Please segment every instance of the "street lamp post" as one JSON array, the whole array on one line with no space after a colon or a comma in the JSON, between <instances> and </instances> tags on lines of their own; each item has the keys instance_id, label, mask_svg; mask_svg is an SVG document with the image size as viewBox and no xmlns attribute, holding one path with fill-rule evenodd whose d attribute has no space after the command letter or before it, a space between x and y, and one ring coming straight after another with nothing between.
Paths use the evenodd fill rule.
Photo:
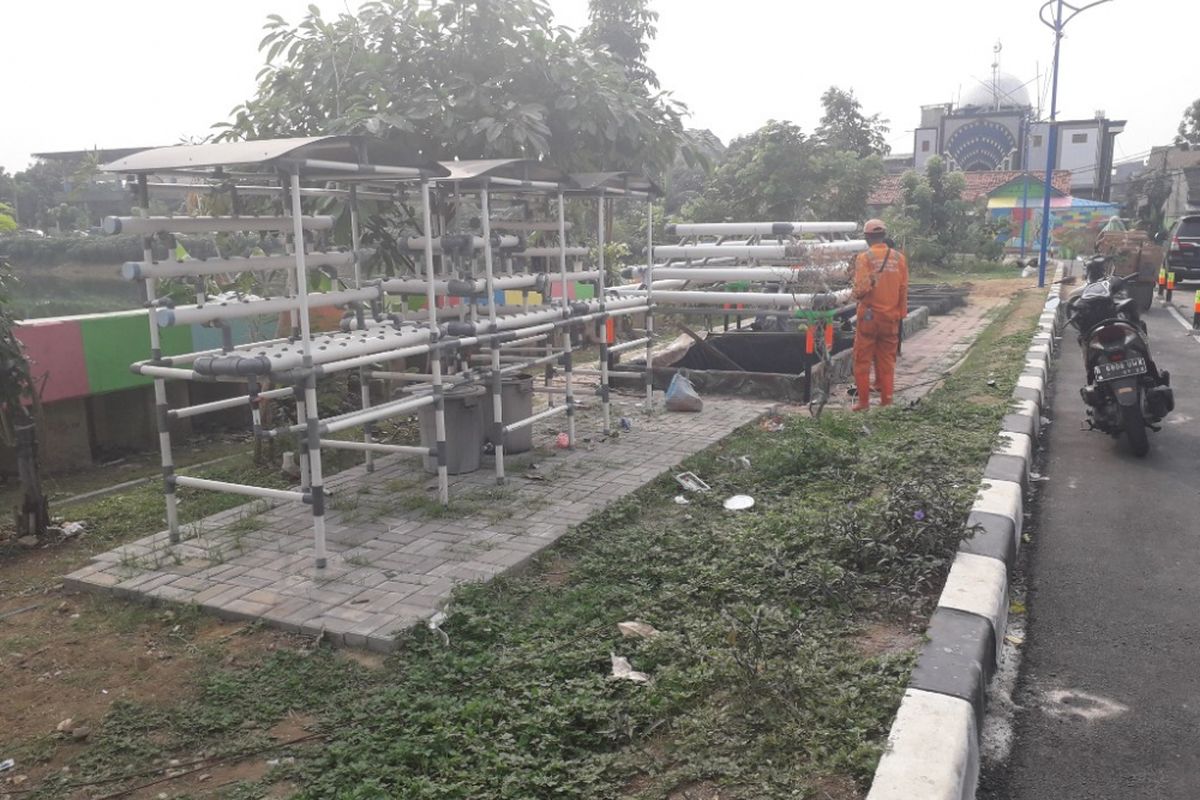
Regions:
<instances>
[{"instance_id":1,"label":"street lamp post","mask_svg":"<svg viewBox=\"0 0 1200 800\"><path fill-rule=\"evenodd\" d=\"M1048 128L1047 161L1045 173L1043 208L1041 230L1038 287L1045 287L1050 226L1050 207L1052 179L1057 147L1057 139L1056 120L1060 46L1066 24L1084 11L1112 0L1100 0L1081 6L1075 6L1062 0L1046 0L1039 12L1040 21L1055 32L1055 47L1053 67L1051 110ZM1053 21L1046 19L1046 11L1056 5L1055 17ZM1064 7L1071 11L1064 20L1063 11Z\"/></svg>"}]
</instances>

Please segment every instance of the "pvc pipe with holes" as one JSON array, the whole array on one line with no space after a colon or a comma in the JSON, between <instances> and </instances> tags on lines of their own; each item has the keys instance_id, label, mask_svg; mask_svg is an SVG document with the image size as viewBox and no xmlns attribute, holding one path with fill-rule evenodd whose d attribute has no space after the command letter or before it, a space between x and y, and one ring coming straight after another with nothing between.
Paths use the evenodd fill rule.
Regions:
<instances>
[{"instance_id":1,"label":"pvc pipe with holes","mask_svg":"<svg viewBox=\"0 0 1200 800\"><path fill-rule=\"evenodd\" d=\"M129 233L147 235L162 233L202 233L256 231L269 231L285 232L293 229L293 220L286 216L279 217L255 216L223 217L150 216L146 217L124 217L110 216L103 219L103 230L109 234ZM332 230L334 223L333 216L304 216L299 219L304 230L319 231Z\"/></svg>"},{"instance_id":2,"label":"pvc pipe with holes","mask_svg":"<svg viewBox=\"0 0 1200 800\"><path fill-rule=\"evenodd\" d=\"M811 221L813 222L747 222L725 223L682 223L666 226L666 234L684 237L691 236L752 236L756 235L785 236L804 234L839 233L852 233L858 230L858 224L854 222Z\"/></svg>"},{"instance_id":3,"label":"pvc pipe with holes","mask_svg":"<svg viewBox=\"0 0 1200 800\"><path fill-rule=\"evenodd\" d=\"M122 265L121 274L124 279L132 281L148 278L171 278L253 271L258 272L283 269L294 269L295 261L293 255L263 256L243 258L214 258L183 261L140 262L136 261L126 262ZM340 268L350 266L354 260L353 252L320 252L307 254L308 267L327 267Z\"/></svg>"}]
</instances>

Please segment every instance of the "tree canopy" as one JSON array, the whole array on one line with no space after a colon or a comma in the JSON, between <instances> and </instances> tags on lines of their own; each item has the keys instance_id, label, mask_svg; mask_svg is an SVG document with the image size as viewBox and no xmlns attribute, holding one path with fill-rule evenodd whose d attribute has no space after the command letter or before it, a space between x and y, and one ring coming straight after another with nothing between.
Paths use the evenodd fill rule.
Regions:
<instances>
[{"instance_id":1,"label":"tree canopy","mask_svg":"<svg viewBox=\"0 0 1200 800\"><path fill-rule=\"evenodd\" d=\"M434 158L523 156L544 158L560 167L575 169L634 169L657 173L669 167L682 140L684 107L656 87L654 75L644 64L645 40L654 34L654 16L641 1L592 2L592 24L579 38L556 24L545 0L377 0L364 4L356 14L343 13L326 20L314 5L296 26L271 14L260 46L268 64L260 71L257 95L234 109L218 138L228 139L361 132L405 140ZM634 17L623 21L617 16L628 11Z\"/></svg>"},{"instance_id":2,"label":"tree canopy","mask_svg":"<svg viewBox=\"0 0 1200 800\"><path fill-rule=\"evenodd\" d=\"M961 198L966 185L963 173L952 171L940 157L929 158L924 174L911 170L902 176L900 200L885 212L889 233L905 247L914 261L942 265L952 253L968 253L988 258L999 258L1003 248L996 238L1000 229L984 212Z\"/></svg>"},{"instance_id":3,"label":"tree canopy","mask_svg":"<svg viewBox=\"0 0 1200 800\"><path fill-rule=\"evenodd\" d=\"M658 14L650 9L647 0L589 0L589 24L583 33L583 41L593 47L604 48L624 65L630 78L658 88L659 84L656 75L646 67L646 58L650 41L656 37Z\"/></svg>"},{"instance_id":4,"label":"tree canopy","mask_svg":"<svg viewBox=\"0 0 1200 800\"><path fill-rule=\"evenodd\" d=\"M1186 110L1179 125L1175 142L1176 146L1200 147L1200 99L1196 99Z\"/></svg>"},{"instance_id":5,"label":"tree canopy","mask_svg":"<svg viewBox=\"0 0 1200 800\"><path fill-rule=\"evenodd\" d=\"M824 113L815 134L817 140L833 150L853 153L863 157L878 155L882 156L890 153L890 147L886 142L886 135L890 130L887 120L882 119L878 113L869 117L862 114L861 104L855 96L853 90L844 90L832 85L821 97Z\"/></svg>"}]
</instances>

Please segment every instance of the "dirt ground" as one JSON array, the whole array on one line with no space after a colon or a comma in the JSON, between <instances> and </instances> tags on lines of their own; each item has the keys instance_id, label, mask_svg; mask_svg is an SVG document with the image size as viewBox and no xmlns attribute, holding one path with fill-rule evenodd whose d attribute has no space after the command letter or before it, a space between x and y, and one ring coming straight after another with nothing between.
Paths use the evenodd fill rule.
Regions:
<instances>
[{"instance_id":1,"label":"dirt ground","mask_svg":"<svg viewBox=\"0 0 1200 800\"><path fill-rule=\"evenodd\" d=\"M36 785L44 777L59 770L88 747L87 734L119 700L166 706L193 692L192 678L206 660L218 659L227 664L251 661L277 649L307 646L302 638L239 623L230 623L178 609L151 607L109 598L64 594L58 578L67 567L84 559L86 547L73 543L54 548L6 552L0 567L0 673L4 678L0 701L0 760L15 758L16 766L0 777L0 797L8 790ZM172 791L188 790L197 796L221 797L220 787L241 780L255 780L268 770L264 758L198 771L194 777L172 786ZM269 733L285 741L303 734L304 721L290 718ZM132 797L156 798L159 793L146 791Z\"/></svg>"}]
</instances>

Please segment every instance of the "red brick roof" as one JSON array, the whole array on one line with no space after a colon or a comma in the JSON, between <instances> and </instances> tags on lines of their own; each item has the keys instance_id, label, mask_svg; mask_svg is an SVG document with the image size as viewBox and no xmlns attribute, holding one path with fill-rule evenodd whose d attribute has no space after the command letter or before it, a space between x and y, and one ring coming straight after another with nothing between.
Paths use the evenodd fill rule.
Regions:
<instances>
[{"instance_id":1,"label":"red brick roof","mask_svg":"<svg viewBox=\"0 0 1200 800\"><path fill-rule=\"evenodd\" d=\"M1023 171L978 171L962 173L966 181L966 187L961 197L964 201L973 202L985 198L997 189L1024 175ZM900 200L903 175L886 175L879 181L868 198L868 206L889 206ZM1067 170L1057 170L1053 173L1052 186L1065 195L1069 195L1071 190L1071 172ZM1044 172L1029 172L1030 177L1038 182L1044 180Z\"/></svg>"}]
</instances>

